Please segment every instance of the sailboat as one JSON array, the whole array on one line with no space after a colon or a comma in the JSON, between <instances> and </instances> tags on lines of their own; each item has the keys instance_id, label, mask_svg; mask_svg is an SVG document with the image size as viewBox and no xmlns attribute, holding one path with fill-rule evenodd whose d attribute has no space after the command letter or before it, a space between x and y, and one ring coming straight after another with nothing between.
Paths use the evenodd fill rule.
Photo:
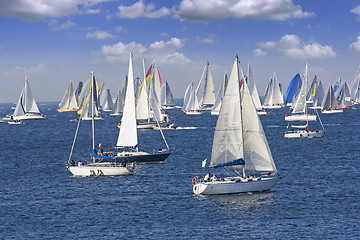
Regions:
<instances>
[{"instance_id":1,"label":"sailboat","mask_svg":"<svg viewBox=\"0 0 360 240\"><path fill-rule=\"evenodd\" d=\"M162 104L162 108L165 109L174 109L175 107L175 103L174 98L169 85L167 81L166 80L164 85L160 88L162 89L161 96L163 97Z\"/></svg>"},{"instance_id":2,"label":"sailboat","mask_svg":"<svg viewBox=\"0 0 360 240\"><path fill-rule=\"evenodd\" d=\"M105 83L104 82L101 86L101 89L99 95L99 103L102 111L108 111L106 112L112 111L113 105L111 93L109 89L107 87Z\"/></svg>"},{"instance_id":3,"label":"sailboat","mask_svg":"<svg viewBox=\"0 0 360 240\"><path fill-rule=\"evenodd\" d=\"M294 121L295 118L298 121L306 121L306 125L292 125L288 124L286 131L284 135L285 138L303 138L322 137L324 134L324 128L321 121L320 116L318 116L320 123L322 127L322 130L310 131L309 127L309 123L310 119L312 120L316 120L316 115L308 115L307 110L306 96L307 90L308 68L308 64L306 63L305 73L301 89L293 106L293 115L285 117L285 120L290 121ZM286 120L290 118L291 116L295 116L290 120ZM317 113L316 110L313 111Z\"/></svg>"},{"instance_id":4,"label":"sailboat","mask_svg":"<svg viewBox=\"0 0 360 240\"><path fill-rule=\"evenodd\" d=\"M349 87L347 83L345 81L340 91L338 99L338 102L340 109L354 109L353 105L352 107L351 95Z\"/></svg>"},{"instance_id":5,"label":"sailboat","mask_svg":"<svg viewBox=\"0 0 360 240\"><path fill-rule=\"evenodd\" d=\"M185 91L183 107L182 111L186 114L189 115L198 115L202 113L199 109L200 108L198 98L196 93L195 86L194 82L192 81Z\"/></svg>"},{"instance_id":6,"label":"sailboat","mask_svg":"<svg viewBox=\"0 0 360 240\"><path fill-rule=\"evenodd\" d=\"M7 121L12 120L35 120L44 119L47 117L43 114L41 114L30 89L30 86L28 81L28 77L26 75L25 79L25 83L19 98L15 109L13 114L12 115L8 115L1 120Z\"/></svg>"},{"instance_id":7,"label":"sailboat","mask_svg":"<svg viewBox=\"0 0 360 240\"><path fill-rule=\"evenodd\" d=\"M211 115L219 115L220 110L222 102L223 97L225 93L226 87L228 80L226 72L225 71L224 78L221 84L218 92L216 96L215 102L213 106L211 111Z\"/></svg>"},{"instance_id":8,"label":"sailboat","mask_svg":"<svg viewBox=\"0 0 360 240\"><path fill-rule=\"evenodd\" d=\"M267 86L265 94L263 100L263 108L270 108L268 109L275 108L279 108L283 107L284 103L283 97L280 86L277 79L275 72L274 74L271 78L269 83Z\"/></svg>"},{"instance_id":9,"label":"sailboat","mask_svg":"<svg viewBox=\"0 0 360 240\"><path fill-rule=\"evenodd\" d=\"M61 102L60 101L58 112L75 112L79 109L78 104L75 94L75 90L74 92L73 87L71 80L65 92Z\"/></svg>"},{"instance_id":10,"label":"sailboat","mask_svg":"<svg viewBox=\"0 0 360 240\"><path fill-rule=\"evenodd\" d=\"M217 122L215 130L211 156L210 167L217 168L222 168L235 171L237 175L227 177L212 181L200 181L196 176L193 180L194 185L192 190L196 194L227 194L253 192L261 192L270 190L280 179L260 120L255 107L249 89L245 80L240 91L240 82L238 61L238 57L236 56ZM260 172L259 175L246 176L245 170ZM237 169L242 169L242 174L238 173Z\"/></svg>"},{"instance_id":11,"label":"sailboat","mask_svg":"<svg viewBox=\"0 0 360 240\"><path fill-rule=\"evenodd\" d=\"M319 81L315 91L315 96L312 97L312 106L309 107L309 109L322 109L321 105L324 97L324 91L323 86L321 81Z\"/></svg>"},{"instance_id":12,"label":"sailboat","mask_svg":"<svg viewBox=\"0 0 360 240\"><path fill-rule=\"evenodd\" d=\"M292 106L292 105L301 89L302 83L301 78L299 73L297 73L293 78L290 83L287 89L285 97L285 105L288 106Z\"/></svg>"},{"instance_id":13,"label":"sailboat","mask_svg":"<svg viewBox=\"0 0 360 240\"><path fill-rule=\"evenodd\" d=\"M92 131L92 146L91 163L85 164L80 160L76 166L73 157L73 152L76 140L77 135L81 120L79 121L73 143L70 155L68 161L67 165L67 169L75 176L87 177L88 176L112 176L129 175L133 174L133 167L127 167L126 164L122 164L116 163L114 156L107 156L99 155L95 150L95 125L94 118L96 109L94 104L91 104ZM91 73L90 94L91 98L91 102L95 102L95 97L97 97L96 90L96 83L93 71Z\"/></svg>"},{"instance_id":14,"label":"sailboat","mask_svg":"<svg viewBox=\"0 0 360 240\"><path fill-rule=\"evenodd\" d=\"M296 99L291 108L292 110L291 114L286 114L285 119L287 121L315 121L316 119L316 115L309 115L307 112L307 98L306 100L307 92L307 85L308 69L308 65L306 64L305 74L304 77L300 91L297 95Z\"/></svg>"},{"instance_id":15,"label":"sailboat","mask_svg":"<svg viewBox=\"0 0 360 240\"><path fill-rule=\"evenodd\" d=\"M196 93L197 97L201 96L199 103L200 109L204 111L208 111L211 110L215 102L215 93L213 80L209 64L209 62L208 61L204 68L203 72L197 87L196 89ZM202 95L199 95L199 91L204 80L204 85Z\"/></svg>"},{"instance_id":16,"label":"sailboat","mask_svg":"<svg viewBox=\"0 0 360 240\"><path fill-rule=\"evenodd\" d=\"M121 121L121 127L119 131L118 139L116 144L116 148L118 149L117 153L115 154L116 158L115 157L116 162L124 162L122 161L131 162L143 163L154 162L162 162L172 153L161 130L160 131L167 148L165 149L158 149L157 152L149 153L143 151L139 151L138 146L137 124L136 117L135 97L134 82L132 62L132 54L130 53L128 76L123 114ZM149 103L153 106L157 104L152 99ZM155 114L156 121L159 122L158 115L159 114ZM155 91L155 88L152 88L152 91Z\"/></svg>"},{"instance_id":17,"label":"sailboat","mask_svg":"<svg viewBox=\"0 0 360 240\"><path fill-rule=\"evenodd\" d=\"M327 92L323 101L322 106L322 113L327 114L336 113L340 113L344 111L340 109L337 102L333 88L330 84Z\"/></svg>"},{"instance_id":18,"label":"sailboat","mask_svg":"<svg viewBox=\"0 0 360 240\"><path fill-rule=\"evenodd\" d=\"M258 115L266 115L267 113L268 112L264 109L262 107L261 103L256 86L252 72L250 64L248 64L248 68L247 81L249 89L250 90L253 101L258 113Z\"/></svg>"},{"instance_id":19,"label":"sailboat","mask_svg":"<svg viewBox=\"0 0 360 240\"><path fill-rule=\"evenodd\" d=\"M110 116L119 116L121 114L123 106L122 95L121 90L118 90L118 92L115 102L113 106L112 113L111 112Z\"/></svg>"},{"instance_id":20,"label":"sailboat","mask_svg":"<svg viewBox=\"0 0 360 240\"><path fill-rule=\"evenodd\" d=\"M318 85L319 85L318 80L316 74L315 76L310 87L306 97L307 101L307 103L313 103L316 93Z\"/></svg>"}]
</instances>

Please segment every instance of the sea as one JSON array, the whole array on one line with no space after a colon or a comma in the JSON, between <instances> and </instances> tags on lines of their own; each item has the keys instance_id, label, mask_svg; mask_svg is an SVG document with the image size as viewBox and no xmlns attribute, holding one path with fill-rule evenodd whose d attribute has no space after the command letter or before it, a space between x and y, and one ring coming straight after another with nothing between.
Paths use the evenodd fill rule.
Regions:
<instances>
[{"instance_id":1,"label":"sea","mask_svg":"<svg viewBox=\"0 0 360 240\"><path fill-rule=\"evenodd\" d=\"M221 176L223 172L201 166L202 160L210 158L214 131L217 117L206 113L199 115L185 115L178 109L168 110L171 122L175 122L176 130L165 130L164 134L169 147L175 150L163 163L136 165L135 175L115 177L72 177L66 167L78 123L69 121L77 117L77 113L57 113L58 103L39 103L39 109L48 117L44 120L31 120L22 125L10 125L0 122L0 239L360 239L360 147L360 107L337 114L319 114L326 132L323 138L301 139L287 139L283 137L287 124L283 117L289 112L288 108L268 110L268 115L260 116L273 157L282 180L269 192L208 196L197 196L192 193L192 178L211 172ZM96 120L95 142L103 144L105 150L113 149L118 137L120 117L111 117L105 112L105 120ZM164 148L165 144L158 130L140 130L138 134L140 151ZM91 122L80 122L79 132L73 152L87 157L91 148ZM0 117L12 113L11 104L0 104ZM318 121L310 124L310 130L322 129Z\"/></svg>"}]
</instances>

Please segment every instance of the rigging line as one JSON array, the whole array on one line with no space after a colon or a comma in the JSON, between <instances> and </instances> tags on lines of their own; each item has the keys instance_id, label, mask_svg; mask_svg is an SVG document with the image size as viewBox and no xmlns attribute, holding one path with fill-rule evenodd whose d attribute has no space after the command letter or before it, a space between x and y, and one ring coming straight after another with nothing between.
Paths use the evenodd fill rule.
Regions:
<instances>
[{"instance_id":1,"label":"rigging line","mask_svg":"<svg viewBox=\"0 0 360 240\"><path fill-rule=\"evenodd\" d=\"M325 132L325 130L323 124L319 115L317 111L316 110L315 108L314 110L316 113L319 119L319 121L321 125L324 132Z\"/></svg>"},{"instance_id":2,"label":"rigging line","mask_svg":"<svg viewBox=\"0 0 360 240\"><path fill-rule=\"evenodd\" d=\"M68 161L68 165L70 162L70 160L72 156L76 140L78 132L79 127L81 120L82 119L79 119L78 124L76 130L76 131L73 142L71 150Z\"/></svg>"}]
</instances>

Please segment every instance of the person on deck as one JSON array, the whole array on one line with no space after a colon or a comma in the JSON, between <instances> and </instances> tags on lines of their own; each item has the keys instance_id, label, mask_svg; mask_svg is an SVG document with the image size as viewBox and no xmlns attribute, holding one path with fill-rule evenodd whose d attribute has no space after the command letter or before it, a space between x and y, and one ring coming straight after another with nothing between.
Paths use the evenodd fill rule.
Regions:
<instances>
[{"instance_id":1,"label":"person on deck","mask_svg":"<svg viewBox=\"0 0 360 240\"><path fill-rule=\"evenodd\" d=\"M204 180L205 182L210 180L210 173L209 173L205 175Z\"/></svg>"},{"instance_id":2,"label":"person on deck","mask_svg":"<svg viewBox=\"0 0 360 240\"><path fill-rule=\"evenodd\" d=\"M211 181L216 182L214 181L218 181L218 179L215 173L214 173L212 177L211 176Z\"/></svg>"}]
</instances>

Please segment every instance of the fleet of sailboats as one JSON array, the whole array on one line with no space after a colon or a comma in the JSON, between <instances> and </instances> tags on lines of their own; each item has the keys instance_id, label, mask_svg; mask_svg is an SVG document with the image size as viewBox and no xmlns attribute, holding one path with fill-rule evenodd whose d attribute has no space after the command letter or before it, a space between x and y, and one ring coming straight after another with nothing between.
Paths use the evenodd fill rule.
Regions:
<instances>
[{"instance_id":1,"label":"fleet of sailboats","mask_svg":"<svg viewBox=\"0 0 360 240\"><path fill-rule=\"evenodd\" d=\"M79 108L77 100L73 86L71 80L65 92L61 102L60 101L58 112L74 112L78 111Z\"/></svg>"},{"instance_id":2,"label":"fleet of sailboats","mask_svg":"<svg viewBox=\"0 0 360 240\"><path fill-rule=\"evenodd\" d=\"M280 108L284 106L284 101L280 86L276 76L275 71L273 75L274 76L272 76L268 85L267 86L263 99L263 108L267 108L269 109L276 108Z\"/></svg>"}]
</instances>

